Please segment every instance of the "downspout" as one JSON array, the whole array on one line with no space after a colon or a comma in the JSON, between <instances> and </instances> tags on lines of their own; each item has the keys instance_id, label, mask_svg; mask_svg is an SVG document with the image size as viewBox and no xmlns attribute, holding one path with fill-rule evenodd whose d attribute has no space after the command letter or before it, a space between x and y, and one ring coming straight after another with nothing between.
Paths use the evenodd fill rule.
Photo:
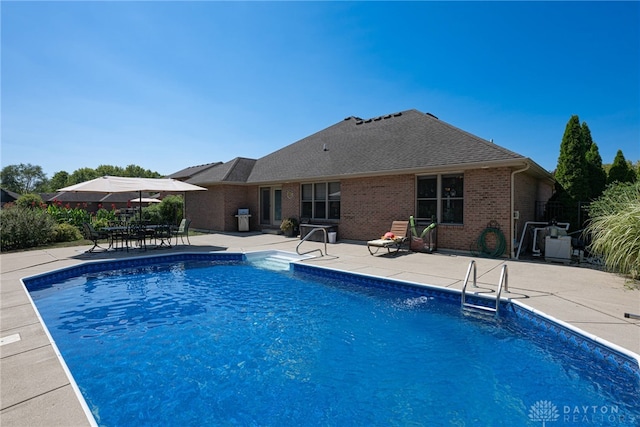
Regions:
<instances>
[{"instance_id":1,"label":"downspout","mask_svg":"<svg viewBox=\"0 0 640 427\"><path fill-rule=\"evenodd\" d=\"M521 169L513 171L511 174L511 186L510 190L511 194L510 205L511 216L510 239L510 249L511 247L510 255L510 259L515 259L515 249L514 245L515 233L515 218L514 220L515 204L514 198L515 192L515 175L526 171L530 168L530 164L527 162L525 162L525 167Z\"/></svg>"}]
</instances>

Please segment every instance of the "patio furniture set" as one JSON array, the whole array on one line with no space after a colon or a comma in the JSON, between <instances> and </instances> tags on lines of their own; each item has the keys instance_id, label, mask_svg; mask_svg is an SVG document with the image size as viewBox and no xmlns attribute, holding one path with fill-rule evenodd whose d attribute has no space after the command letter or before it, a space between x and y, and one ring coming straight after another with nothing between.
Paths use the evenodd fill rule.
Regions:
<instances>
[{"instance_id":1,"label":"patio furniture set","mask_svg":"<svg viewBox=\"0 0 640 427\"><path fill-rule=\"evenodd\" d=\"M112 222L106 227L100 229L96 229L89 223L83 223L83 230L86 238L92 241L94 246L87 251L89 253L96 252L99 248L101 251L138 249L145 250L149 247L156 249L173 247L171 240L175 237L175 244L178 244L179 237L184 245L184 239L186 236L187 244L191 245L188 236L190 220L184 218L178 227L172 226L165 224L149 224L137 222L129 222L129 223L117 221ZM99 243L105 239L108 243L108 248L103 248Z\"/></svg>"}]
</instances>

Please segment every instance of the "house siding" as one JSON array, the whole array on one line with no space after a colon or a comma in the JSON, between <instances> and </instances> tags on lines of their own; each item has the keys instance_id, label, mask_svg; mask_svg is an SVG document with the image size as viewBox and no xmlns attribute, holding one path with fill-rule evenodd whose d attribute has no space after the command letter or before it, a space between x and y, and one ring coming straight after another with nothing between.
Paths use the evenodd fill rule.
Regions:
<instances>
[{"instance_id":1,"label":"house siding","mask_svg":"<svg viewBox=\"0 0 640 427\"><path fill-rule=\"evenodd\" d=\"M402 175L382 176L341 180L341 217L339 223L339 238L351 240L368 240L378 238L388 230L393 220L406 220L416 212L416 174L403 174ZM438 247L454 250L469 251L474 243L491 221L497 222L507 241L510 234L510 168L494 168L469 170L464 172L465 200L464 224L439 224L437 229ZM292 200L283 201L283 206L289 206L288 212L295 212L299 216L299 184L291 185L294 196ZM487 242L490 246L495 243L489 235Z\"/></svg>"},{"instance_id":2,"label":"house siding","mask_svg":"<svg viewBox=\"0 0 640 427\"><path fill-rule=\"evenodd\" d=\"M288 183L283 185L282 186L282 217L283 219L292 217L298 219L300 215L300 183Z\"/></svg>"},{"instance_id":3,"label":"house siding","mask_svg":"<svg viewBox=\"0 0 640 427\"><path fill-rule=\"evenodd\" d=\"M338 222L340 239L364 241L380 237L394 220L406 220L416 212L416 174L400 174L396 175L354 178L341 180L341 217ZM476 249L477 240L488 226L497 224L502 232L507 245L504 256L509 256L511 249L510 241L512 222L510 189L512 167L475 169L464 171L464 224L439 224L437 230L437 248L468 252ZM219 185L208 187L209 191L189 194L187 201L188 214L193 220L193 228L220 231L237 231L237 220L235 216L238 208L249 208L251 212L250 230L261 230L259 204L260 186ZM515 225L520 228L527 221L534 220L536 200L551 194L552 185L525 173L514 175L515 189L514 207L520 211L520 219ZM300 206L301 182L282 183L282 217L300 217ZM489 248L496 244L495 235L487 234L485 242Z\"/></svg>"},{"instance_id":4,"label":"house siding","mask_svg":"<svg viewBox=\"0 0 640 427\"><path fill-rule=\"evenodd\" d=\"M535 215L536 203L538 192L538 183L536 179L530 176L520 173L515 175L514 180L515 187L514 210L519 212L519 218L517 222L517 227L519 228L523 227L526 222L535 220Z\"/></svg>"},{"instance_id":5,"label":"house siding","mask_svg":"<svg viewBox=\"0 0 640 427\"><path fill-rule=\"evenodd\" d=\"M514 181L515 192L514 203L514 210L519 212L519 219L515 222L515 231L514 238L520 243L526 222L536 221L536 202L542 201L546 201L553 195L553 186L552 182L539 180L531 176L524 173L515 174ZM523 247L529 247L531 244L530 236L525 236L523 243Z\"/></svg>"},{"instance_id":6,"label":"house siding","mask_svg":"<svg viewBox=\"0 0 640 427\"><path fill-rule=\"evenodd\" d=\"M464 250L477 250L475 243L488 226L497 226L501 231L507 244L505 255L510 251L509 240L511 225L510 219L511 199L511 168L495 168L493 169L476 169L465 172L465 219L464 230L459 230L455 240L457 244L455 249ZM486 245L492 249L497 242L495 234L491 233L486 236Z\"/></svg>"},{"instance_id":7,"label":"house siding","mask_svg":"<svg viewBox=\"0 0 640 427\"><path fill-rule=\"evenodd\" d=\"M341 239L362 240L367 240L378 238L388 230L392 221L402 219L408 220L409 215L412 215L415 209L415 176L411 174L400 175L341 180L341 216L339 230L339 235Z\"/></svg>"},{"instance_id":8,"label":"house siding","mask_svg":"<svg viewBox=\"0 0 640 427\"><path fill-rule=\"evenodd\" d=\"M192 219L191 228L214 231L224 231L229 232L238 230L238 222L236 216L238 208L249 208L252 215L250 222L250 229L257 229L257 196L250 197L250 193L257 193L257 187L253 186L225 185L207 187L208 191L188 193L185 202L188 218Z\"/></svg>"}]
</instances>

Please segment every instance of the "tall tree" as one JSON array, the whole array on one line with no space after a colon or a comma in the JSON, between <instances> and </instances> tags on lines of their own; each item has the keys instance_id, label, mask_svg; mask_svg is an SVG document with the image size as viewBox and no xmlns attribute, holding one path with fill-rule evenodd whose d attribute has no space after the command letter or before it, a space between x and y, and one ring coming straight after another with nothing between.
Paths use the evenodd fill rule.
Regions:
<instances>
[{"instance_id":1,"label":"tall tree","mask_svg":"<svg viewBox=\"0 0 640 427\"><path fill-rule=\"evenodd\" d=\"M586 157L587 148L584 142L581 126L578 115L573 115L568 122L562 139L555 177L557 181L567 193L568 196L576 202L588 200L589 191L588 186L588 175Z\"/></svg>"},{"instance_id":2,"label":"tall tree","mask_svg":"<svg viewBox=\"0 0 640 427\"><path fill-rule=\"evenodd\" d=\"M66 187L69 183L69 174L65 171L59 171L54 174L50 181L50 186L52 191L56 191L61 188Z\"/></svg>"},{"instance_id":3,"label":"tall tree","mask_svg":"<svg viewBox=\"0 0 640 427\"><path fill-rule=\"evenodd\" d=\"M129 177L137 177L154 178L158 178L162 176L158 172L154 172L148 169L145 169L139 166L131 164L127 166L124 170L124 176Z\"/></svg>"},{"instance_id":4,"label":"tall tree","mask_svg":"<svg viewBox=\"0 0 640 427\"><path fill-rule=\"evenodd\" d=\"M607 176L602 165L602 159L599 153L598 147L592 139L590 130L586 122L582 122L582 133L583 141L587 149L585 159L587 164L588 188L588 199L593 200L599 197L605 189L607 181Z\"/></svg>"},{"instance_id":5,"label":"tall tree","mask_svg":"<svg viewBox=\"0 0 640 427\"><path fill-rule=\"evenodd\" d=\"M73 185L79 183L97 178L100 176L94 169L85 167L86 168L80 168L74 171L69 177L69 185Z\"/></svg>"},{"instance_id":6,"label":"tall tree","mask_svg":"<svg viewBox=\"0 0 640 427\"><path fill-rule=\"evenodd\" d=\"M125 176L124 174L124 170L122 167L107 165L101 165L96 168L96 173L100 176Z\"/></svg>"},{"instance_id":7,"label":"tall tree","mask_svg":"<svg viewBox=\"0 0 640 427\"><path fill-rule=\"evenodd\" d=\"M618 150L610 169L608 175L608 183L612 183L616 182L621 183L631 183L635 182L637 177L635 172L626 160L622 152L622 150Z\"/></svg>"},{"instance_id":8,"label":"tall tree","mask_svg":"<svg viewBox=\"0 0 640 427\"><path fill-rule=\"evenodd\" d=\"M47 180L46 175L43 171L41 166L35 166L31 164L21 164L17 165L9 165L3 168L0 172L0 178L3 188L13 191L20 194L27 194L33 192L39 187L46 183Z\"/></svg>"}]
</instances>

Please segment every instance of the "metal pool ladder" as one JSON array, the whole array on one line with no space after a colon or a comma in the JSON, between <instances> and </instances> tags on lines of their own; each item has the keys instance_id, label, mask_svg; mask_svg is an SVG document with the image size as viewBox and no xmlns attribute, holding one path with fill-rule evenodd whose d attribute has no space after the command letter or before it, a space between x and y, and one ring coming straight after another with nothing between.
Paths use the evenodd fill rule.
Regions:
<instances>
[{"instance_id":1,"label":"metal pool ladder","mask_svg":"<svg viewBox=\"0 0 640 427\"><path fill-rule=\"evenodd\" d=\"M321 227L313 229L300 241L296 247L296 253L299 255L303 255L311 253L316 251L320 252L320 256L328 255L327 251L327 247L328 235L326 229ZM321 249L314 249L310 251L302 253L299 250L300 245L304 242L309 239L311 235L318 231L322 231L324 236L324 246L325 250L324 255Z\"/></svg>"},{"instance_id":2,"label":"metal pool ladder","mask_svg":"<svg viewBox=\"0 0 640 427\"><path fill-rule=\"evenodd\" d=\"M476 279L477 275L476 264L474 260L472 260L469 265L462 290L461 295L461 309L467 309L478 310L491 313L498 315L499 311L501 295L503 288L505 292L509 292L508 287L508 269L506 264L502 266L500 279L497 291L495 308L481 305L472 304L466 302L466 290L471 272L473 271L473 287L477 289Z\"/></svg>"}]
</instances>

